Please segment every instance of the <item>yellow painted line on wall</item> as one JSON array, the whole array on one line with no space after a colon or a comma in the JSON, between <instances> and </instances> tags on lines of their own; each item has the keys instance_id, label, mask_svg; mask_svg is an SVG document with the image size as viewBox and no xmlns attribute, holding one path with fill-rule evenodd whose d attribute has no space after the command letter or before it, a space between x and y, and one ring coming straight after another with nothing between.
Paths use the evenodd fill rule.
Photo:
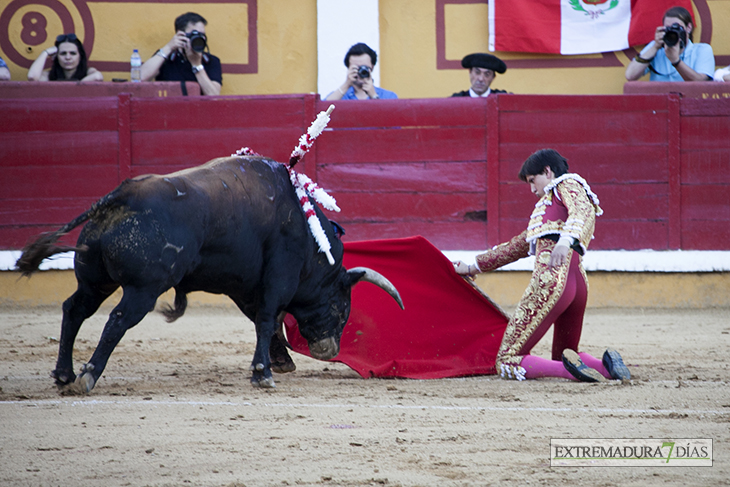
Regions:
<instances>
[{"instance_id":1,"label":"yellow painted line on wall","mask_svg":"<svg viewBox=\"0 0 730 487\"><path fill-rule=\"evenodd\" d=\"M589 272L589 307L596 308L610 307L627 308L687 308L730 307L730 272L698 273ZM59 306L77 289L73 271L46 271L33 275L30 279L22 278L18 272L0 272L0 306ZM496 303L507 308L515 306L522 295L530 278L530 272L497 272L478 275L476 282ZM230 298L196 291L188 296L190 305L235 307ZM174 299L173 291L162 295L161 300L171 304ZM122 296L120 290L106 302L116 304Z\"/></svg>"}]
</instances>

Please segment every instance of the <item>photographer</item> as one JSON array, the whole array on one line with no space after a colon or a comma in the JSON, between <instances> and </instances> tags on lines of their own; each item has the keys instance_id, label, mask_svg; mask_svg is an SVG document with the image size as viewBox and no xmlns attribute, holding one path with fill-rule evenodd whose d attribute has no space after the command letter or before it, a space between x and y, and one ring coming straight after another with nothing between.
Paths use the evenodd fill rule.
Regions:
<instances>
[{"instance_id":1,"label":"photographer","mask_svg":"<svg viewBox=\"0 0 730 487\"><path fill-rule=\"evenodd\" d=\"M635 81L651 71L650 81L711 81L715 70L713 50L710 45L702 43L694 44L691 39L694 28L690 12L682 7L672 7L665 12L662 26L657 27L654 40L647 45L628 65L625 76L628 81Z\"/></svg>"},{"instance_id":2,"label":"photographer","mask_svg":"<svg viewBox=\"0 0 730 487\"><path fill-rule=\"evenodd\" d=\"M331 100L398 99L397 95L393 92L374 86L371 74L374 67L377 61L377 53L364 43L357 43L350 48L345 57L344 62L346 67L348 68L346 80L339 88L325 97L325 100Z\"/></svg>"},{"instance_id":3,"label":"photographer","mask_svg":"<svg viewBox=\"0 0 730 487\"><path fill-rule=\"evenodd\" d=\"M141 66L142 80L147 81L154 79L158 81L197 81L203 95L220 95L222 80L222 73L220 59L207 52L207 38L205 34L205 28L207 21L201 16L195 13L189 12L178 17L175 21L176 35Z\"/></svg>"}]
</instances>

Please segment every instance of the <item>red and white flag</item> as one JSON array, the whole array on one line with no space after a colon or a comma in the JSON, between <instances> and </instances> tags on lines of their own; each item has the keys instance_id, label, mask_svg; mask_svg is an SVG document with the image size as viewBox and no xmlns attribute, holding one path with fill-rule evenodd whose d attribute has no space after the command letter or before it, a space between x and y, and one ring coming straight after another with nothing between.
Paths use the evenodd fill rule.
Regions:
<instances>
[{"instance_id":1,"label":"red and white flag","mask_svg":"<svg viewBox=\"0 0 730 487\"><path fill-rule=\"evenodd\" d=\"M681 6L692 12L691 0L489 0L489 50L494 51L548 53L569 55L607 52L621 50L653 40L656 27L662 25L663 12L674 6Z\"/></svg>"}]
</instances>

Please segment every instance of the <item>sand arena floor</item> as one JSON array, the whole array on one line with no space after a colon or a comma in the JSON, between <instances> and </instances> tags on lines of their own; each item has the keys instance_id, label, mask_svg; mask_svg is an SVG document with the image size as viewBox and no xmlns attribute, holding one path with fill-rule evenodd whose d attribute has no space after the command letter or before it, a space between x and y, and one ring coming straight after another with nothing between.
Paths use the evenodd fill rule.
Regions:
<instances>
[{"instance_id":1,"label":"sand arena floor","mask_svg":"<svg viewBox=\"0 0 730 487\"><path fill-rule=\"evenodd\" d=\"M122 339L96 388L87 396L60 396L49 376L56 357L61 316L60 306L31 308L5 306L0 313L0 486L282 486L380 486L587 485L601 486L692 485L730 485L730 390L728 386L730 346L729 309L685 310L588 310L582 341L584 350L599 356L607 345L620 349L634 377L630 384L590 384L548 379L519 383L488 376L426 381L363 379L342 364L319 362L296 354L297 372L276 376L276 390L254 390L249 384L249 367L255 343L254 326L233 308L192 306L181 320L167 325L159 314L151 314ZM713 438L713 467L550 467L550 438ZM110 308L105 308L85 323L76 342L75 368L91 356ZM539 355L548 355L549 339L535 349Z\"/></svg>"}]
</instances>

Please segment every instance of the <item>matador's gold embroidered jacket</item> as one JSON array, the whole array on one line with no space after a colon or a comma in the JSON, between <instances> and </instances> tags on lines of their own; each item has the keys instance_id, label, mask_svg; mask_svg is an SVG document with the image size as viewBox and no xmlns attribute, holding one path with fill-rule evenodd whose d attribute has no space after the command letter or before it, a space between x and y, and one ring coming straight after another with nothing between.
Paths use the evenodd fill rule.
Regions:
<instances>
[{"instance_id":1,"label":"matador's gold embroidered jacket","mask_svg":"<svg viewBox=\"0 0 730 487\"><path fill-rule=\"evenodd\" d=\"M545 193L537 202L531 216L527 229L507 242L501 244L476 257L477 264L482 272L493 270L534 253L536 240L540 238L550 236L556 237L567 236L573 239L575 249L581 254L585 253L593 236L596 216L600 216L603 212L599 205L598 197L591 190L587 182L577 174L567 173L553 180L545 188ZM553 204L556 198L563 204Z\"/></svg>"}]
</instances>

